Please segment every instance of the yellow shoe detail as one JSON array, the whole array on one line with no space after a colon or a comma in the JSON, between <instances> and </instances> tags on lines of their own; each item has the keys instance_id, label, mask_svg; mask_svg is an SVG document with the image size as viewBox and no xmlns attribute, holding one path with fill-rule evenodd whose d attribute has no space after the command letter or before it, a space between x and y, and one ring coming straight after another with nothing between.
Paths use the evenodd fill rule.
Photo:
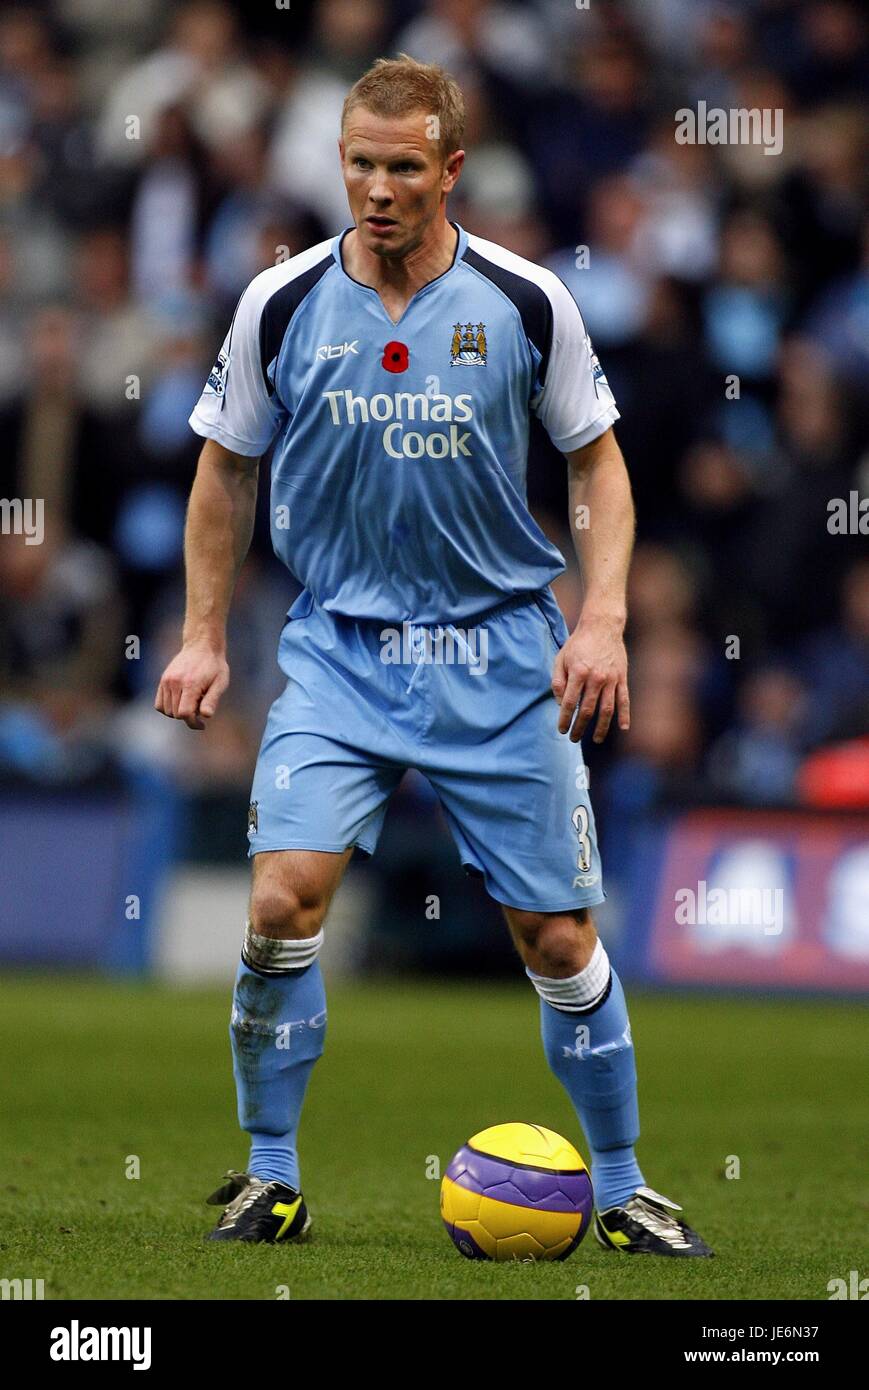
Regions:
<instances>
[{"instance_id":1,"label":"yellow shoe detail","mask_svg":"<svg viewBox=\"0 0 869 1390\"><path fill-rule=\"evenodd\" d=\"M601 1222L600 1227L608 1241L615 1246L622 1246L630 1244L630 1237L625 1233L621 1231L610 1232Z\"/></svg>"},{"instance_id":2,"label":"yellow shoe detail","mask_svg":"<svg viewBox=\"0 0 869 1390\"><path fill-rule=\"evenodd\" d=\"M271 1209L271 1214L284 1217L284 1221L274 1237L275 1242L280 1240L289 1229L301 1205L301 1195L293 1203L276 1202Z\"/></svg>"}]
</instances>

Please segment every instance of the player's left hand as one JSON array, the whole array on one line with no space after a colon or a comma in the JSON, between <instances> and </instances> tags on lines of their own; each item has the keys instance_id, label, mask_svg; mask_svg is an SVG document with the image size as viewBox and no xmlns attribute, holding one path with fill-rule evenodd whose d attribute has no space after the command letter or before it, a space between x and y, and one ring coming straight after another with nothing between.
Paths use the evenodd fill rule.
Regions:
<instances>
[{"instance_id":1,"label":"player's left hand","mask_svg":"<svg viewBox=\"0 0 869 1390\"><path fill-rule=\"evenodd\" d=\"M558 723L559 733L569 733L570 741L579 742L598 708L593 740L597 744L605 738L617 709L619 729L626 731L630 725L630 710L627 671L627 656L620 622L597 615L582 618L555 658L552 677L552 691L561 706Z\"/></svg>"}]
</instances>

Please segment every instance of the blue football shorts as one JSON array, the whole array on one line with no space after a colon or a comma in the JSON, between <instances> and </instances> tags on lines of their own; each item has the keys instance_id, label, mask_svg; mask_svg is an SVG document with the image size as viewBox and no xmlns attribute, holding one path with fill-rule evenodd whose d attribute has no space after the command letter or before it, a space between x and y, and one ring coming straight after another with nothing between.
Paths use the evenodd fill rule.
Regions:
<instances>
[{"instance_id":1,"label":"blue football shorts","mask_svg":"<svg viewBox=\"0 0 869 1390\"><path fill-rule=\"evenodd\" d=\"M416 768L434 788L467 871L482 875L488 893L501 904L531 911L567 911L604 902L600 859L581 748L557 731L559 707L551 692L552 661L569 633L549 586L498 605L462 627L352 619L324 610L305 589L289 611L277 655L288 684L270 710L256 766L249 813L249 855L292 848L340 852L352 845L371 855L377 845L389 798L407 769Z\"/></svg>"}]
</instances>

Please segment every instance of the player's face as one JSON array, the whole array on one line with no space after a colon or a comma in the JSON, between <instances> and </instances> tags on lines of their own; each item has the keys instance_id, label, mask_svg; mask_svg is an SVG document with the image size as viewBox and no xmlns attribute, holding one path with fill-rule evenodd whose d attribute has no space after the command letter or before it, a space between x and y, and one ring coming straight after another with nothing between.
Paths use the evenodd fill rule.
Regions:
<instances>
[{"instance_id":1,"label":"player's face","mask_svg":"<svg viewBox=\"0 0 869 1390\"><path fill-rule=\"evenodd\" d=\"M348 201L362 246L381 257L403 257L421 245L435 224L444 199L456 182L464 156L460 150L443 162L438 141L428 137L431 118L422 111L394 118L378 116L359 106L350 110L339 146Z\"/></svg>"}]
</instances>

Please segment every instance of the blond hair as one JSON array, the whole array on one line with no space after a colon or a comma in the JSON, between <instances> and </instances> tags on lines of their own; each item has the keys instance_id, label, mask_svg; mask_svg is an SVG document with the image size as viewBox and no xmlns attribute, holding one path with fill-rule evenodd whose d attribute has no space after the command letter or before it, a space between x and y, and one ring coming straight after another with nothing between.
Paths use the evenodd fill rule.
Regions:
<instances>
[{"instance_id":1,"label":"blond hair","mask_svg":"<svg viewBox=\"0 0 869 1390\"><path fill-rule=\"evenodd\" d=\"M439 65L421 63L402 52L396 59L377 59L352 87L344 102L341 121L342 132L351 109L361 106L379 116L388 117L401 116L421 110L428 116L436 118L432 125L432 137L438 143L442 160L461 147L464 136L464 101L457 82Z\"/></svg>"}]
</instances>

